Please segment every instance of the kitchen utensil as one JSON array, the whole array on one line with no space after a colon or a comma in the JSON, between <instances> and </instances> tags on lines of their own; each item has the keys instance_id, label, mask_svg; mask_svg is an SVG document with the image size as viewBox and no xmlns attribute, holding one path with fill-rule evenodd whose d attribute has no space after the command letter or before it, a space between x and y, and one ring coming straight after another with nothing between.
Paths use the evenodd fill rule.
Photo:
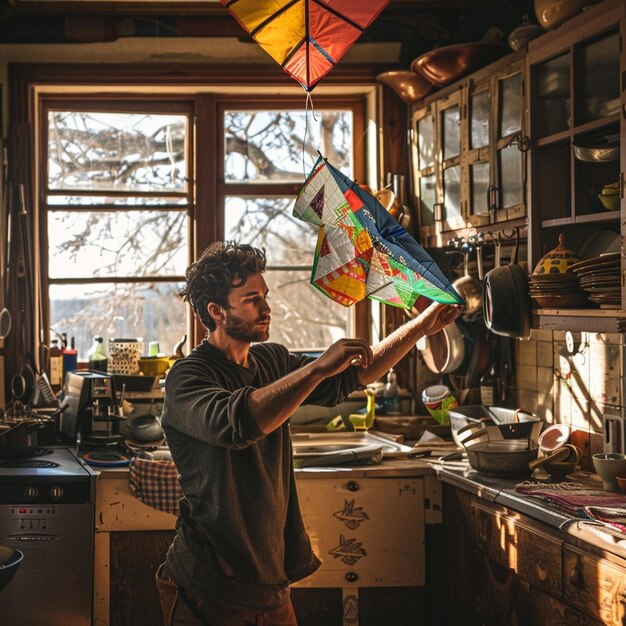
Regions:
<instances>
[{"instance_id":1,"label":"kitchen utensil","mask_svg":"<svg viewBox=\"0 0 626 626\"><path fill-rule=\"evenodd\" d=\"M563 446L551 452L547 455L536 459L531 461L529 464L530 469L533 470L547 463L555 463L559 461L563 461L570 456L570 450Z\"/></svg>"},{"instance_id":2,"label":"kitchen utensil","mask_svg":"<svg viewBox=\"0 0 626 626\"><path fill-rule=\"evenodd\" d=\"M614 194L610 194L602 193L598 195L598 198L605 209L611 211L615 211L619 210L621 200L619 195Z\"/></svg>"},{"instance_id":3,"label":"kitchen utensil","mask_svg":"<svg viewBox=\"0 0 626 626\"><path fill-rule=\"evenodd\" d=\"M474 442L464 446L469 460L470 466L478 472L488 476L505 477L524 477L530 475L532 471L529 466L530 462L538 457L538 447L528 448L527 442L523 440L503 440L500 441Z\"/></svg>"},{"instance_id":4,"label":"kitchen utensil","mask_svg":"<svg viewBox=\"0 0 626 626\"><path fill-rule=\"evenodd\" d=\"M423 390L422 395L422 401L431 416L441 424L449 424L449 410L458 406L458 402L446 385L434 385Z\"/></svg>"},{"instance_id":5,"label":"kitchen utensil","mask_svg":"<svg viewBox=\"0 0 626 626\"><path fill-rule=\"evenodd\" d=\"M531 40L541 35L544 31L540 26L529 21L528 15L524 15L522 18L522 23L511 32L507 40L512 50L516 51L522 48Z\"/></svg>"},{"instance_id":6,"label":"kitchen utensil","mask_svg":"<svg viewBox=\"0 0 626 626\"><path fill-rule=\"evenodd\" d=\"M508 47L502 43L482 42L468 43L455 44L433 49L417 58L411 63L411 70L421 75L435 85L440 87L448 84L475 70L494 61L508 52Z\"/></svg>"},{"instance_id":7,"label":"kitchen utensil","mask_svg":"<svg viewBox=\"0 0 626 626\"><path fill-rule=\"evenodd\" d=\"M0 545L0 593L6 588L18 569L25 555L19 550L2 545Z\"/></svg>"},{"instance_id":8,"label":"kitchen utensil","mask_svg":"<svg viewBox=\"0 0 626 626\"><path fill-rule=\"evenodd\" d=\"M551 452L560 448L569 440L571 430L570 426L563 424L553 424L544 430L539 437L538 442L540 449L544 452Z\"/></svg>"},{"instance_id":9,"label":"kitchen utensil","mask_svg":"<svg viewBox=\"0 0 626 626\"><path fill-rule=\"evenodd\" d=\"M597 0L534 0L534 8L536 17L539 24L546 30L554 29L564 22L582 11L584 7L597 2Z\"/></svg>"},{"instance_id":10,"label":"kitchen utensil","mask_svg":"<svg viewBox=\"0 0 626 626\"><path fill-rule=\"evenodd\" d=\"M377 82L384 84L392 88L397 95L407 104L411 104L419 100L430 93L434 89L434 85L423 76L412 71L403 70L397 71L390 71L379 74L376 78Z\"/></svg>"},{"instance_id":11,"label":"kitchen utensil","mask_svg":"<svg viewBox=\"0 0 626 626\"><path fill-rule=\"evenodd\" d=\"M626 472L622 473L620 473L616 474L616 481L621 492L626 492Z\"/></svg>"},{"instance_id":12,"label":"kitchen utensil","mask_svg":"<svg viewBox=\"0 0 626 626\"><path fill-rule=\"evenodd\" d=\"M426 337L424 341L424 348L421 349L421 354L428 369L437 374L447 374L453 372L460 367L463 362L465 355L465 347L461 330L458 324L454 321L438 332Z\"/></svg>"},{"instance_id":13,"label":"kitchen utensil","mask_svg":"<svg viewBox=\"0 0 626 626\"><path fill-rule=\"evenodd\" d=\"M530 331L530 300L528 278L527 274L517 263L517 257L519 249L519 232L516 228L516 241L511 258L510 264L494 268L487 273L484 280L482 298L483 315L487 328L495 334L508 337L527 337Z\"/></svg>"},{"instance_id":14,"label":"kitchen utensil","mask_svg":"<svg viewBox=\"0 0 626 626\"><path fill-rule=\"evenodd\" d=\"M616 475L626 471L626 454L616 453L597 453L592 456L592 462L597 473L603 481L603 487L605 491L615 492L620 491L616 479Z\"/></svg>"},{"instance_id":15,"label":"kitchen utensil","mask_svg":"<svg viewBox=\"0 0 626 626\"><path fill-rule=\"evenodd\" d=\"M469 261L469 249L462 249L464 273L462 277L454 281L452 285L464 301L462 315L464 319L471 321L482 309L482 284L481 280L471 276L468 269Z\"/></svg>"},{"instance_id":16,"label":"kitchen utensil","mask_svg":"<svg viewBox=\"0 0 626 626\"><path fill-rule=\"evenodd\" d=\"M491 439L524 439L529 440L531 445L537 445L541 431L544 426L544 422L530 412L519 409L511 409L500 407L486 407L482 405L470 405L451 409L448 411L453 439L460 446L468 435L463 435L479 429L486 429L485 434Z\"/></svg>"},{"instance_id":17,"label":"kitchen utensil","mask_svg":"<svg viewBox=\"0 0 626 626\"><path fill-rule=\"evenodd\" d=\"M571 250L565 247L565 243L566 239L564 234L560 233L558 237L558 245L542 257L534 269L533 276L538 275L565 273L575 264L582 260Z\"/></svg>"},{"instance_id":18,"label":"kitchen utensil","mask_svg":"<svg viewBox=\"0 0 626 626\"><path fill-rule=\"evenodd\" d=\"M23 419L11 425L4 424L0 428L0 458L7 459L19 458L27 456L37 449L38 445L38 429L43 427L44 423L40 421Z\"/></svg>"},{"instance_id":19,"label":"kitchen utensil","mask_svg":"<svg viewBox=\"0 0 626 626\"><path fill-rule=\"evenodd\" d=\"M613 132L612 134L599 136L584 141L577 144L572 144L573 151L576 158L582 161L595 163L615 161L619 159L620 147L619 134Z\"/></svg>"},{"instance_id":20,"label":"kitchen utensil","mask_svg":"<svg viewBox=\"0 0 626 626\"><path fill-rule=\"evenodd\" d=\"M564 480L566 476L575 472L578 464L576 461L571 461L565 460L563 461L549 462L544 464L543 467L544 471L548 473L550 477L553 481L559 481Z\"/></svg>"}]
</instances>

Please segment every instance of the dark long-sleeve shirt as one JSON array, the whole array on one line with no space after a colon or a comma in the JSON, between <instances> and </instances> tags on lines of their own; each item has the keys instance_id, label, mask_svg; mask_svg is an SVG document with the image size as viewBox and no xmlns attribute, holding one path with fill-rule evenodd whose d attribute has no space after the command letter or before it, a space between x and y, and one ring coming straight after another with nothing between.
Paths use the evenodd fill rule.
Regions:
<instances>
[{"instance_id":1,"label":"dark long-sleeve shirt","mask_svg":"<svg viewBox=\"0 0 626 626\"><path fill-rule=\"evenodd\" d=\"M264 343L251 345L247 368L228 360L222 352L204 341L189 354L174 365L166 378L165 401L162 422L173 459L179 472L183 498L177 526L177 535L167 554L167 568L179 585L195 594L231 605L264 611L280 607L287 602L290 583L308 576L319 567L320 561L313 553L302 520L296 489L289 427L286 423L268 435L262 434L248 409L247 396L252 390L266 386L311 361L310 357L294 355L278 344ZM331 407L344 400L351 391L360 387L355 368L351 367L340 375L324 380L304 403Z\"/></svg>"}]
</instances>

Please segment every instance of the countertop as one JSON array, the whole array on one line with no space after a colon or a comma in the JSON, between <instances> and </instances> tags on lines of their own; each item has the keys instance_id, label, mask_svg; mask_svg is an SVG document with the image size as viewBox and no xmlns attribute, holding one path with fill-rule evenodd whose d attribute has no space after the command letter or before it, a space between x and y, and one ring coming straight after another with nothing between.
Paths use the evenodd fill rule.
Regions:
<instances>
[{"instance_id":1,"label":"countertop","mask_svg":"<svg viewBox=\"0 0 626 626\"><path fill-rule=\"evenodd\" d=\"M600 551L626 559L626 534L595 521L578 518L560 510L553 505L532 496L521 494L516 491L516 486L525 481L544 484L548 483L547 476L537 470L529 479L499 478L481 475L470 467L466 460L443 463L438 463L433 460L431 464L441 481L467 491L484 500L505 507L510 511L521 513L594 547ZM596 474L581 471L568 476L567 483L580 483L586 488L602 491L602 482Z\"/></svg>"}]
</instances>

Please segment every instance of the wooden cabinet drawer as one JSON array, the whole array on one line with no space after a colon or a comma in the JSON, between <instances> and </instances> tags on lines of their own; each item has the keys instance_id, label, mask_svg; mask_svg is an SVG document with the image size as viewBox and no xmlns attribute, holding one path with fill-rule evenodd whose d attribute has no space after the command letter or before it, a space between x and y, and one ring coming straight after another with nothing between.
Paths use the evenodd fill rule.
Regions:
<instances>
[{"instance_id":1,"label":"wooden cabinet drawer","mask_svg":"<svg viewBox=\"0 0 626 626\"><path fill-rule=\"evenodd\" d=\"M563 596L568 603L600 619L604 624L617 626L626 623L626 569L610 563L605 560L595 558L570 546L565 546L563 554L563 566L564 570L563 585Z\"/></svg>"},{"instance_id":2,"label":"wooden cabinet drawer","mask_svg":"<svg viewBox=\"0 0 626 626\"><path fill-rule=\"evenodd\" d=\"M473 502L472 513L474 517L475 539L477 548L491 560L516 572L526 581L551 593L560 594L562 587L561 582L562 578L561 559L562 542L555 539L538 529L521 522L518 515L509 513L505 510L491 506L483 502Z\"/></svg>"}]
</instances>

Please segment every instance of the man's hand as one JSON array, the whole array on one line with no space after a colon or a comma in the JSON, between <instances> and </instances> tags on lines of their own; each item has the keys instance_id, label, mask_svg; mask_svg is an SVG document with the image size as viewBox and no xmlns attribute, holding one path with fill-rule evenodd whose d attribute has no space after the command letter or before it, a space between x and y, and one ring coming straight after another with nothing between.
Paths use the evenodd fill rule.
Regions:
<instances>
[{"instance_id":1,"label":"man's hand","mask_svg":"<svg viewBox=\"0 0 626 626\"><path fill-rule=\"evenodd\" d=\"M435 334L454 321L462 313L462 307L459 305L449 305L437 303L432 303L429 307L419 314L418 318L421 331L427 336Z\"/></svg>"},{"instance_id":2,"label":"man's hand","mask_svg":"<svg viewBox=\"0 0 626 626\"><path fill-rule=\"evenodd\" d=\"M353 365L359 366L363 368L367 368L373 358L373 354L370 345L365 341L358 339L349 339L345 338L338 341L331 345L315 362L316 370L325 378L335 375L345 370L348 366Z\"/></svg>"}]
</instances>

